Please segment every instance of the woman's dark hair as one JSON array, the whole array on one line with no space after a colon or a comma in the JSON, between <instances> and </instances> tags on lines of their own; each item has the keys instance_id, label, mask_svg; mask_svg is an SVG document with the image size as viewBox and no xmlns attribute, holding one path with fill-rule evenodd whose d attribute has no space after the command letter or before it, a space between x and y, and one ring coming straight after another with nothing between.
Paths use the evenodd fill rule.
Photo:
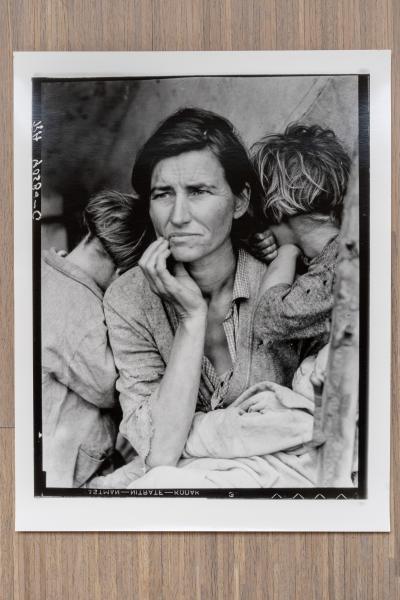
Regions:
<instances>
[{"instance_id":1,"label":"woman's dark hair","mask_svg":"<svg viewBox=\"0 0 400 600\"><path fill-rule=\"evenodd\" d=\"M154 232L147 211L137 197L111 190L105 190L90 198L83 212L83 220L86 231L90 238L96 237L100 242L117 267L123 272L137 265L139 259L146 248L155 238Z\"/></svg>"},{"instance_id":2,"label":"woman's dark hair","mask_svg":"<svg viewBox=\"0 0 400 600\"><path fill-rule=\"evenodd\" d=\"M154 168L161 160L179 155L183 153L208 148L219 161L224 171L226 179L234 195L239 195L248 183L251 190L251 196L249 214L235 222L235 228L238 234L245 236L254 231L255 225L261 214L261 188L256 174L244 145L240 139L233 126L228 120L212 112L196 108L184 108L175 113L164 121L147 141L137 155L132 174L132 184L135 191L148 205L150 197L151 179Z\"/></svg>"},{"instance_id":3,"label":"woman's dark hair","mask_svg":"<svg viewBox=\"0 0 400 600\"><path fill-rule=\"evenodd\" d=\"M288 126L284 133L266 136L253 146L253 163L259 175L264 192L264 215L273 222L278 223L287 218L303 214L316 214L336 222L340 222L344 198L346 192L351 163L350 157L331 129L324 129L317 125L309 126L295 123Z\"/></svg>"}]
</instances>

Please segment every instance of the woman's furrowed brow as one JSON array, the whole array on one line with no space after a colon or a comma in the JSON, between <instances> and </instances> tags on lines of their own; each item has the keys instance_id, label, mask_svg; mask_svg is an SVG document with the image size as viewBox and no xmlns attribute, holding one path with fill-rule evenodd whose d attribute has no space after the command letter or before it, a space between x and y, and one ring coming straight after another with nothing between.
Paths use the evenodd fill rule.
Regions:
<instances>
[{"instance_id":1,"label":"woman's furrowed brow","mask_svg":"<svg viewBox=\"0 0 400 600\"><path fill-rule=\"evenodd\" d=\"M152 194L157 191L169 191L173 188L171 186L167 185L157 185L153 187L152 187L150 191L151 195Z\"/></svg>"},{"instance_id":2,"label":"woman's furrowed brow","mask_svg":"<svg viewBox=\"0 0 400 600\"><path fill-rule=\"evenodd\" d=\"M217 186L213 184L204 182L197 182L193 183L188 183L186 186L186 188L191 189L197 189L206 188L212 190L217 188Z\"/></svg>"}]
</instances>

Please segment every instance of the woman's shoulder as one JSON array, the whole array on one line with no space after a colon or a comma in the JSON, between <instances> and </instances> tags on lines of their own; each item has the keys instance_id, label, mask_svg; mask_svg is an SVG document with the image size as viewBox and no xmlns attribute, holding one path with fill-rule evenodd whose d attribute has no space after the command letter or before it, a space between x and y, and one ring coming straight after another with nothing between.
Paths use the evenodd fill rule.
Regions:
<instances>
[{"instance_id":1,"label":"woman's shoulder","mask_svg":"<svg viewBox=\"0 0 400 600\"><path fill-rule=\"evenodd\" d=\"M125 298L129 298L131 301L138 298L143 298L143 294L147 295L147 294L152 292L142 271L139 267L133 267L118 277L107 289L104 296L104 301L110 304L118 303L118 301Z\"/></svg>"},{"instance_id":2,"label":"woman's shoulder","mask_svg":"<svg viewBox=\"0 0 400 600\"><path fill-rule=\"evenodd\" d=\"M148 312L150 307L161 302L159 297L151 290L149 284L142 271L139 267L134 267L117 278L108 288L104 296L104 306L122 314L127 312Z\"/></svg>"}]
</instances>

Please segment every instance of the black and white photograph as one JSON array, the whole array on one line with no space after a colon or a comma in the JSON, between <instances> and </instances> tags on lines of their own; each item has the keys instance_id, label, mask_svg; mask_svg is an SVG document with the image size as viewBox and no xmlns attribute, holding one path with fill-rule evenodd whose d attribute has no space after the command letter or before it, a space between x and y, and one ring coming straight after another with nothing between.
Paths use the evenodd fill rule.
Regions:
<instances>
[{"instance_id":1,"label":"black and white photograph","mask_svg":"<svg viewBox=\"0 0 400 600\"><path fill-rule=\"evenodd\" d=\"M116 497L133 511L139 501L174 503L177 512L184 497L188 503L203 499L227 504L246 500L248 512L256 499L265 501L265 512L272 503L306 507L309 500L351 502L368 500L373 483L369 476L371 416L370 369L371 226L371 189L371 80L369 72L333 72L322 67L320 72L272 73L227 72L132 75L32 75L32 102L32 176L32 404L32 447L34 498L98 503ZM383 392L380 404L389 403Z\"/></svg>"}]
</instances>

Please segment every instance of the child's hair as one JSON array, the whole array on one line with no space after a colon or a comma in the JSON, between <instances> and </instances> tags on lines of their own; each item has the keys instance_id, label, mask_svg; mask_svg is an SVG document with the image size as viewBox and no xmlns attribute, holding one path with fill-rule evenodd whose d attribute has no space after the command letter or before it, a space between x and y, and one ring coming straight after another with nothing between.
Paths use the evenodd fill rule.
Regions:
<instances>
[{"instance_id":1,"label":"child's hair","mask_svg":"<svg viewBox=\"0 0 400 600\"><path fill-rule=\"evenodd\" d=\"M283 134L268 135L253 145L253 162L258 172L264 192L264 216L271 222L278 223L290 217L306 214L320 215L324 219L340 223L344 197L346 192L351 163L350 157L332 130L322 128L317 125L309 126L295 123L288 126Z\"/></svg>"},{"instance_id":2,"label":"child's hair","mask_svg":"<svg viewBox=\"0 0 400 600\"><path fill-rule=\"evenodd\" d=\"M136 265L145 249L155 237L153 229L146 210L137 197L111 190L105 190L91 197L83 212L83 220L86 231L90 238L96 237L100 242L121 272L125 271Z\"/></svg>"}]
</instances>

